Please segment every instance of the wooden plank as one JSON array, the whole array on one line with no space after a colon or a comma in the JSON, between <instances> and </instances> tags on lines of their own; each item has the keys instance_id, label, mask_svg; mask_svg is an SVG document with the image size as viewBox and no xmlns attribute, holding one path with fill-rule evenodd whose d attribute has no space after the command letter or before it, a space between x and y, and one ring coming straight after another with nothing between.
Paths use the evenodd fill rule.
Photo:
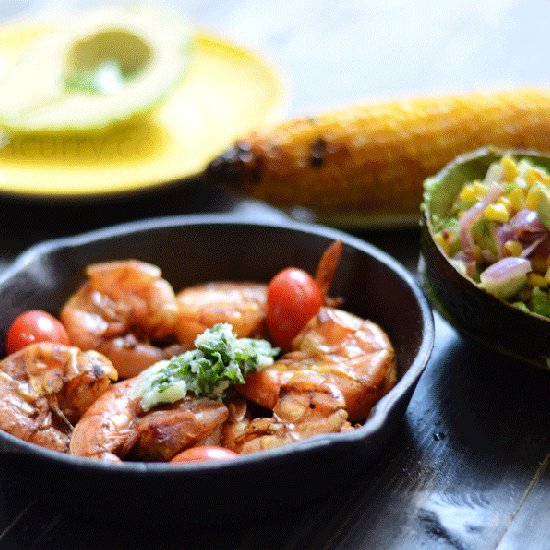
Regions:
<instances>
[{"instance_id":1,"label":"wooden plank","mask_svg":"<svg viewBox=\"0 0 550 550\"><path fill-rule=\"evenodd\" d=\"M542 550L550 550L550 453L545 459L537 470L520 506L498 545L498 550L513 550L517 548L525 548L526 541L534 548Z\"/></svg>"},{"instance_id":2,"label":"wooden plank","mask_svg":"<svg viewBox=\"0 0 550 550\"><path fill-rule=\"evenodd\" d=\"M22 522L34 505L36 500L13 484L0 477L0 548L11 530L20 522ZM2 470L2 462L3 458L0 455L0 473Z\"/></svg>"}]
</instances>

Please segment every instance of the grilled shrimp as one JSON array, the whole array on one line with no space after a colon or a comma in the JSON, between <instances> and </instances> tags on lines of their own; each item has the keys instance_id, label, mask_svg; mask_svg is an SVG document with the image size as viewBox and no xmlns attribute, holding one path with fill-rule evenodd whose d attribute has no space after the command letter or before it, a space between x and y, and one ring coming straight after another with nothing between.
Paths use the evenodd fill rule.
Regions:
<instances>
[{"instance_id":1,"label":"grilled shrimp","mask_svg":"<svg viewBox=\"0 0 550 550\"><path fill-rule=\"evenodd\" d=\"M343 245L341 240L335 240L329 246L322 255L317 267L315 278L323 297L323 301L324 305L332 307L338 307L341 303L341 299L329 297L329 291L335 274L341 259Z\"/></svg>"},{"instance_id":2,"label":"grilled shrimp","mask_svg":"<svg viewBox=\"0 0 550 550\"><path fill-rule=\"evenodd\" d=\"M283 416L279 416L275 410L272 417L265 417L251 418L246 401L234 401L228 405L229 417L222 427L220 444L240 454L245 454L257 452L299 441L319 434L344 431L353 428L347 420L347 413L343 408L337 407L328 411L307 412L293 422ZM316 401L315 391L311 396L311 403L315 405Z\"/></svg>"},{"instance_id":3,"label":"grilled shrimp","mask_svg":"<svg viewBox=\"0 0 550 550\"><path fill-rule=\"evenodd\" d=\"M0 428L19 438L56 451L67 452L72 426L117 377L117 373L108 359L95 351L82 352L76 347L50 343L38 343L26 347L0 361Z\"/></svg>"},{"instance_id":4,"label":"grilled shrimp","mask_svg":"<svg viewBox=\"0 0 550 550\"><path fill-rule=\"evenodd\" d=\"M178 341L184 346L191 347L196 336L217 323L231 323L238 337L264 337L266 330L264 325L267 307L267 285L254 282L240 282L218 281L185 288L177 294L178 314L175 329ZM325 251L317 267L315 279L319 287L325 305L338 305L340 300L328 297L329 288L340 260L342 249L342 241L336 240Z\"/></svg>"},{"instance_id":5,"label":"grilled shrimp","mask_svg":"<svg viewBox=\"0 0 550 550\"><path fill-rule=\"evenodd\" d=\"M146 412L142 410L138 397L134 397L132 391L137 378L132 378L114 385L94 403L76 425L70 441L70 452L74 455L115 462L120 462L122 458L129 457L141 460L168 461L175 455L190 447L210 441L211 437L219 432L219 428L228 416L228 409L222 402L209 399L197 399L189 396L173 404L159 407Z\"/></svg>"},{"instance_id":6,"label":"grilled shrimp","mask_svg":"<svg viewBox=\"0 0 550 550\"><path fill-rule=\"evenodd\" d=\"M261 336L265 333L263 325L266 313L267 285L253 282L230 282L220 281L184 288L176 297L179 310L175 329L178 341L185 346L192 346L196 336L217 323L231 323L238 337L249 337Z\"/></svg>"},{"instance_id":7,"label":"grilled shrimp","mask_svg":"<svg viewBox=\"0 0 550 550\"><path fill-rule=\"evenodd\" d=\"M222 428L222 444L239 453L251 453L302 440L319 434L345 431L354 428L350 422L364 419L377 401L395 385L396 369L393 349L386 334L375 324L345 311L324 307L306 326L293 341L293 351L285 355L270 367L248 375L245 384L236 387L242 395L261 406L272 410L273 414L270 418L250 418L245 400L229 404L229 418Z\"/></svg>"},{"instance_id":8,"label":"grilled shrimp","mask_svg":"<svg viewBox=\"0 0 550 550\"><path fill-rule=\"evenodd\" d=\"M93 264L87 267L88 281L71 297L62 310L61 317L71 342L83 349L95 349L111 359L121 378L130 378L167 355L164 349L151 343L160 342L174 335L174 323L176 318L177 306L173 289L167 281L161 278L161 271L157 266L134 260Z\"/></svg>"},{"instance_id":9,"label":"grilled shrimp","mask_svg":"<svg viewBox=\"0 0 550 550\"><path fill-rule=\"evenodd\" d=\"M293 341L294 350L276 361L272 366L249 375L244 383L237 388L242 395L256 403L272 410L279 417L291 422L302 421L318 411L319 407L330 413L341 407L346 411L350 422L364 419L377 401L391 389L396 380L396 367L393 349L387 336L378 325L342 310L323 307Z\"/></svg>"}]
</instances>

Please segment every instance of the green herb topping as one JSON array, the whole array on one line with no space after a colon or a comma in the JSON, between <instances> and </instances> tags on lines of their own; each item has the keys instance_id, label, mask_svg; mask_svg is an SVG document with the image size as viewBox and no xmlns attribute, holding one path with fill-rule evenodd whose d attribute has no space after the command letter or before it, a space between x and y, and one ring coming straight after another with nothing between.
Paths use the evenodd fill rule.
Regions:
<instances>
[{"instance_id":1,"label":"green herb topping","mask_svg":"<svg viewBox=\"0 0 550 550\"><path fill-rule=\"evenodd\" d=\"M273 364L273 359L280 351L265 340L248 338L237 338L233 331L232 325L227 323L219 323L197 336L195 342L196 349L188 351L172 359L159 362L139 374L134 390L134 396L141 396L141 405L144 411L162 403L172 403L183 398L190 392L199 397L220 398L227 387L232 384L243 383L247 374L261 369Z\"/></svg>"}]
</instances>

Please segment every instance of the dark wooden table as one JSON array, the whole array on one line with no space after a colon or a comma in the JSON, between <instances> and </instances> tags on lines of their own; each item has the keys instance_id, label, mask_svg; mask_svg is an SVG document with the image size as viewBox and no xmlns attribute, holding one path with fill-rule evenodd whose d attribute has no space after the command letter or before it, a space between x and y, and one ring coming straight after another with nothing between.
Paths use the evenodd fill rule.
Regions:
<instances>
[{"instance_id":1,"label":"dark wooden table","mask_svg":"<svg viewBox=\"0 0 550 550\"><path fill-rule=\"evenodd\" d=\"M47 496L31 497L0 474L0 548L76 549L81 548L358 548L550 549L550 372L539 371L488 352L460 336L436 315L436 344L430 363L418 386L401 425L385 453L364 465L352 482L301 509L281 509L276 516L234 525L192 527L181 510L182 523L160 530L147 523L147 502L137 527L116 526L116 518L105 518L105 522L83 522L47 500ZM287 75L291 87L289 110L294 115L366 97L514 84L548 84L548 68L550 2L534 2L529 7L517 2L465 2L451 6L439 2L407 3L343 2L339 3L243 1L213 2L195 0L184 3L187 13L216 31L269 54ZM100 208L95 205L39 205L0 203L0 270L22 248L42 238L66 234L121 221L164 214L235 210L265 216L263 209L223 190L207 187L197 181L157 196L154 202L137 198ZM419 252L417 229L375 231L359 228L352 232L391 253L414 272ZM1 4L3 17L18 15L24 8L56 15L68 8L55 2L20 2ZM78 7L94 2L70 2L68 7ZM124 494L114 496L124 508Z\"/></svg>"}]
</instances>

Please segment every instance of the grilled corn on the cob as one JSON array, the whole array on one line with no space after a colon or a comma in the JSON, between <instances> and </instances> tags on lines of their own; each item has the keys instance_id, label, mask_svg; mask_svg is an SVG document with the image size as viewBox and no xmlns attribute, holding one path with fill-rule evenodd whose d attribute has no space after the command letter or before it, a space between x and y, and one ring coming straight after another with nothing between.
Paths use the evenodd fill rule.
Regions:
<instances>
[{"instance_id":1,"label":"grilled corn on the cob","mask_svg":"<svg viewBox=\"0 0 550 550\"><path fill-rule=\"evenodd\" d=\"M255 197L285 207L299 205L312 209L322 221L342 225L364 224L375 225L390 225L414 221L418 216L423 179L434 174L457 155L487 145L508 148L534 149L545 152L550 151L550 89L478 93L424 98L356 106L312 117L293 119L251 134L211 162L208 172L213 180L230 182Z\"/></svg>"}]
</instances>

